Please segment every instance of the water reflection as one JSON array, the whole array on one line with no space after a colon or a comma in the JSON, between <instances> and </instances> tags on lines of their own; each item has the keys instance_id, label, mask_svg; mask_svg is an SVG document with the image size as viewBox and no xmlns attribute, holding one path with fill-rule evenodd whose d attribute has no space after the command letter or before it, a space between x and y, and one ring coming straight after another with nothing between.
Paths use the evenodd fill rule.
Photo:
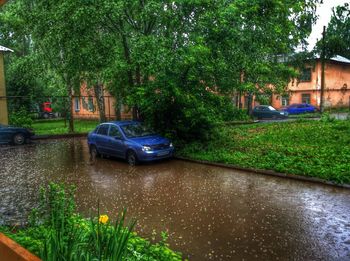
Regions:
<instances>
[{"instance_id":1,"label":"water reflection","mask_svg":"<svg viewBox=\"0 0 350 261\"><path fill-rule=\"evenodd\" d=\"M80 212L87 216L95 210L99 200L101 211L113 217L124 207L128 208L129 215L138 218L137 232L150 238L153 230L169 232L171 247L182 252L192 260L234 260L238 259L255 260L331 260L339 257L350 258L350 191L298 181L276 178L173 160L133 167L129 167L125 162L113 159L98 159L91 165L85 139L74 139L47 142L33 146L0 150L1 167L0 172L0 211L1 219L6 222L21 222L24 216L35 204L39 186L51 181L65 182L77 185L77 201Z\"/></svg>"}]
</instances>

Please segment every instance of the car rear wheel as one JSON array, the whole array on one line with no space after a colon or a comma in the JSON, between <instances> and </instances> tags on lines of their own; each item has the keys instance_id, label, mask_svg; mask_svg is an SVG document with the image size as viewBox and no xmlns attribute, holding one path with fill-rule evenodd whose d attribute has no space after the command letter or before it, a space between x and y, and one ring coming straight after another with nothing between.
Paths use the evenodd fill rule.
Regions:
<instances>
[{"instance_id":1,"label":"car rear wheel","mask_svg":"<svg viewBox=\"0 0 350 261\"><path fill-rule=\"evenodd\" d=\"M16 145L23 145L25 142L25 137L22 133L18 133L14 135L13 138L13 143Z\"/></svg>"},{"instance_id":2,"label":"car rear wheel","mask_svg":"<svg viewBox=\"0 0 350 261\"><path fill-rule=\"evenodd\" d=\"M90 148L90 153L91 159L95 159L96 157L100 156L100 155L95 145L91 145Z\"/></svg>"},{"instance_id":3,"label":"car rear wheel","mask_svg":"<svg viewBox=\"0 0 350 261\"><path fill-rule=\"evenodd\" d=\"M127 159L126 157L128 163L130 166L134 166L138 164L138 160L135 152L131 151L128 151L127 155Z\"/></svg>"}]
</instances>

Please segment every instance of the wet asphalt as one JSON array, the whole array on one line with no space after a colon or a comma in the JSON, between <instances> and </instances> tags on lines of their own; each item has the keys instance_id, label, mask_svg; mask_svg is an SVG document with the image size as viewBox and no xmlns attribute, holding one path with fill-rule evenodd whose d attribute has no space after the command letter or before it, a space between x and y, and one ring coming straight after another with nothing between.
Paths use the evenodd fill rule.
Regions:
<instances>
[{"instance_id":1,"label":"wet asphalt","mask_svg":"<svg viewBox=\"0 0 350 261\"><path fill-rule=\"evenodd\" d=\"M94 162L90 161L85 138L58 140L51 140L20 147L12 147L4 146L0 148L0 223L19 224L24 223L29 212L36 206L39 188L51 181L77 185L76 199L79 211L87 217L96 212L98 201L102 213L106 213L113 219L123 207L127 207L129 217L134 217L139 221L136 230L139 234L152 240L153 235L156 230L158 240L161 231L167 231L170 237L168 241L172 249L180 251L191 260L350 260L350 190L312 183L262 175L176 160L171 160L131 167L121 160L99 158Z\"/></svg>"}]
</instances>

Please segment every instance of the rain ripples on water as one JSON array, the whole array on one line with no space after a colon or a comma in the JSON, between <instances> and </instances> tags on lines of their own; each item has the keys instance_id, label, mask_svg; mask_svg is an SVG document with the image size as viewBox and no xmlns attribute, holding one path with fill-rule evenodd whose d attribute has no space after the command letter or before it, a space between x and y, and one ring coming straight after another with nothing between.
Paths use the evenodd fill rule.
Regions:
<instances>
[{"instance_id":1,"label":"rain ripples on water","mask_svg":"<svg viewBox=\"0 0 350 261\"><path fill-rule=\"evenodd\" d=\"M350 190L330 187L311 183L272 177L174 160L131 167L121 160L98 158L92 165L89 161L88 148L84 139L73 139L69 140L47 141L21 147L0 147L0 222L10 224L22 224L32 208L36 206L39 188L51 181L75 184L77 188L76 199L79 211L87 217L96 211L98 200L102 212L113 218L125 206L128 210L128 216L138 218L137 232L151 240L154 229L159 235L161 231L166 231L170 234L169 242L172 249L180 251L191 260L342 260L350 259Z\"/></svg>"}]
</instances>

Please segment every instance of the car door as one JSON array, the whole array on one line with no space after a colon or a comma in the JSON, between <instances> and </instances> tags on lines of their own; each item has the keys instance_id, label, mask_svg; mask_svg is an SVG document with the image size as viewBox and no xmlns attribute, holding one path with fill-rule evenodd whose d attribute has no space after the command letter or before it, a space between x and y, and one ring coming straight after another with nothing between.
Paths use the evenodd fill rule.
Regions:
<instances>
[{"instance_id":1,"label":"car door","mask_svg":"<svg viewBox=\"0 0 350 261\"><path fill-rule=\"evenodd\" d=\"M253 110L253 115L254 117L259 118L261 117L260 112L259 106L256 106Z\"/></svg>"},{"instance_id":2,"label":"car door","mask_svg":"<svg viewBox=\"0 0 350 261\"><path fill-rule=\"evenodd\" d=\"M268 108L264 106L262 106L258 109L260 109L260 113L258 114L260 114L260 118L265 119L263 118L268 118L269 116Z\"/></svg>"},{"instance_id":3,"label":"car door","mask_svg":"<svg viewBox=\"0 0 350 261\"><path fill-rule=\"evenodd\" d=\"M269 106L265 108L266 110L266 118L274 118L278 117L279 114L278 111L271 106Z\"/></svg>"},{"instance_id":4,"label":"car door","mask_svg":"<svg viewBox=\"0 0 350 261\"><path fill-rule=\"evenodd\" d=\"M311 113L313 113L315 110L313 106L309 104L304 105L306 106L306 112Z\"/></svg>"},{"instance_id":5,"label":"car door","mask_svg":"<svg viewBox=\"0 0 350 261\"><path fill-rule=\"evenodd\" d=\"M124 158L125 152L124 153L125 149L124 139L120 131L117 126L113 125L110 125L108 136L107 138L108 140L107 146L108 154L118 157Z\"/></svg>"},{"instance_id":6,"label":"car door","mask_svg":"<svg viewBox=\"0 0 350 261\"><path fill-rule=\"evenodd\" d=\"M300 114L304 113L305 111L305 105L303 104L299 104L297 107L297 113Z\"/></svg>"},{"instance_id":7,"label":"car door","mask_svg":"<svg viewBox=\"0 0 350 261\"><path fill-rule=\"evenodd\" d=\"M108 131L110 124L101 124L96 134L95 139L97 149L99 153L104 154L108 154Z\"/></svg>"}]
</instances>

